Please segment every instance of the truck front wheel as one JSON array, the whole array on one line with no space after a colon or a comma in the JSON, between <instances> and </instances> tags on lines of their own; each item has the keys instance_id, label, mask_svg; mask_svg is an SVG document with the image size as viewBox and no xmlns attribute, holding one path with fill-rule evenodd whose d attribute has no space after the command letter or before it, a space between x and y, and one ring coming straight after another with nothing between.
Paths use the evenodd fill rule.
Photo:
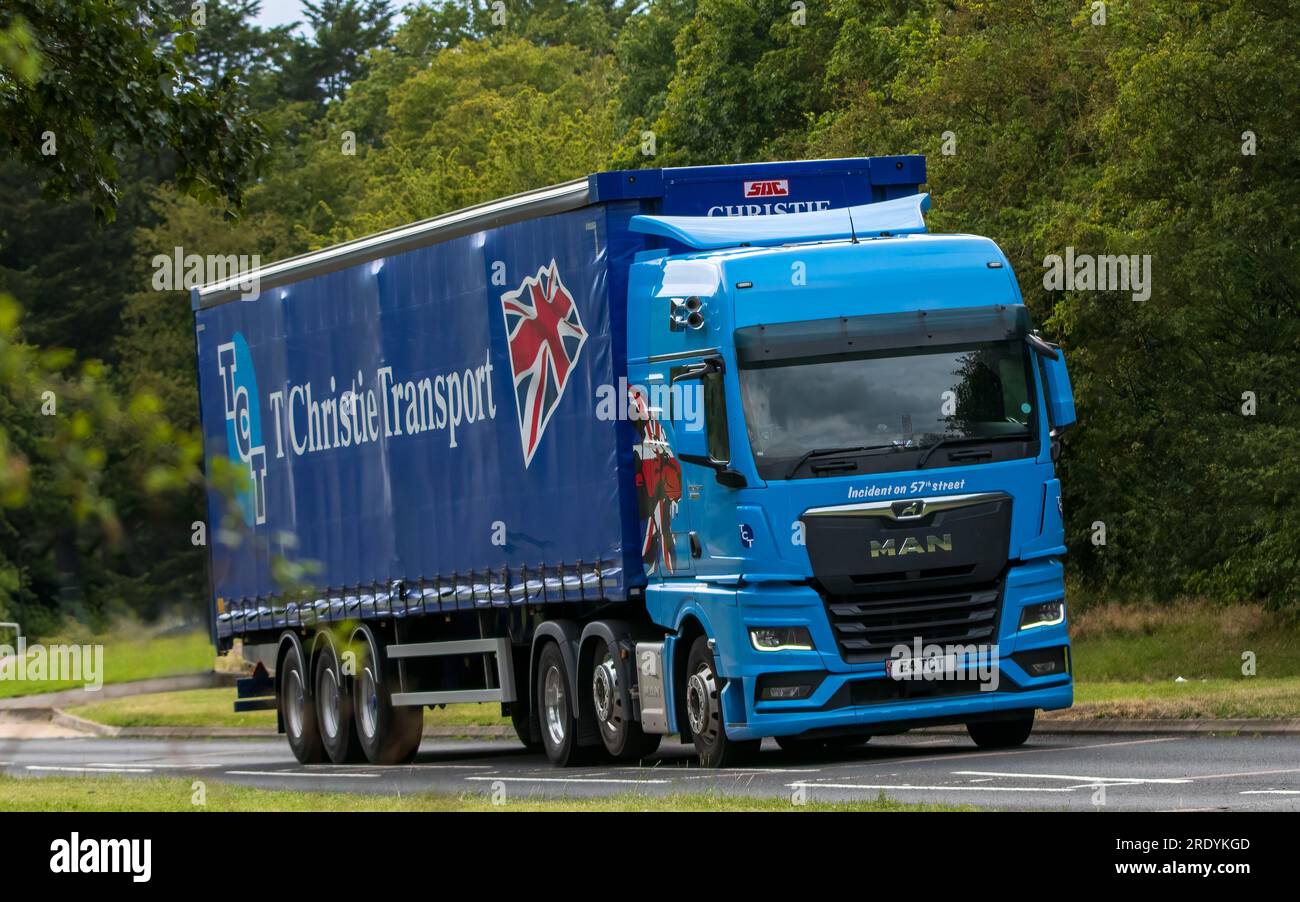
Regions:
<instances>
[{"instance_id":1,"label":"truck front wheel","mask_svg":"<svg viewBox=\"0 0 1300 902\"><path fill-rule=\"evenodd\" d=\"M1014 720L1005 720L981 722L971 722L966 725L971 739L981 748L997 749L1014 747L1022 745L1030 735L1034 722L1034 714L1032 710L1028 715Z\"/></svg>"},{"instance_id":2,"label":"truck front wheel","mask_svg":"<svg viewBox=\"0 0 1300 902\"><path fill-rule=\"evenodd\" d=\"M739 741L726 737L721 701L722 679L718 676L714 657L706 637L700 636L692 644L688 658L686 684L684 689L686 713L701 766L711 768L728 767L757 752L760 745L759 740Z\"/></svg>"}]
</instances>

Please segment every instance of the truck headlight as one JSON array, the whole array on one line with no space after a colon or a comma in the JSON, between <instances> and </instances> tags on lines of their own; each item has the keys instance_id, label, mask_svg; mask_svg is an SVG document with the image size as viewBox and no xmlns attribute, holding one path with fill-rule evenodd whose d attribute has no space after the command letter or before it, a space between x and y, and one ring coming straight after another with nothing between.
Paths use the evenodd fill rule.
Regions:
<instances>
[{"instance_id":1,"label":"truck headlight","mask_svg":"<svg viewBox=\"0 0 1300 902\"><path fill-rule=\"evenodd\" d=\"M1024 630L1037 627L1057 625L1063 622L1065 618L1065 603L1063 598L1051 601L1027 606L1022 610L1019 629Z\"/></svg>"},{"instance_id":2,"label":"truck headlight","mask_svg":"<svg viewBox=\"0 0 1300 902\"><path fill-rule=\"evenodd\" d=\"M749 632L752 645L757 651L812 650L813 646L810 633L806 627L796 626L792 627L750 627Z\"/></svg>"}]
</instances>

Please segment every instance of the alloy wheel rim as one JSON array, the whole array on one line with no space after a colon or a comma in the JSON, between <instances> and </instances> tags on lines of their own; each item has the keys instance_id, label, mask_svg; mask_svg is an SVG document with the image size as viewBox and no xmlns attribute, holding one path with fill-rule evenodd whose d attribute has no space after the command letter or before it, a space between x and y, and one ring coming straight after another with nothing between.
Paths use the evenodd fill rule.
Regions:
<instances>
[{"instance_id":1,"label":"alloy wheel rim","mask_svg":"<svg viewBox=\"0 0 1300 902\"><path fill-rule=\"evenodd\" d=\"M378 682L371 667L367 666L363 670L360 681L361 698L360 715L359 719L362 730L367 737L374 737L378 730L379 709L378 694Z\"/></svg>"},{"instance_id":2,"label":"alloy wheel rim","mask_svg":"<svg viewBox=\"0 0 1300 902\"><path fill-rule=\"evenodd\" d=\"M305 697L305 687L299 670L292 668L289 672L289 684L285 692L286 704L286 717L290 734L296 737L303 735L304 711L306 702Z\"/></svg>"},{"instance_id":3,"label":"alloy wheel rim","mask_svg":"<svg viewBox=\"0 0 1300 902\"><path fill-rule=\"evenodd\" d=\"M706 664L700 666L689 678L687 684L687 712L692 731L696 735L711 739L714 731L712 720L713 697L716 693L714 677L711 668Z\"/></svg>"},{"instance_id":4,"label":"alloy wheel rim","mask_svg":"<svg viewBox=\"0 0 1300 902\"><path fill-rule=\"evenodd\" d=\"M563 744L565 737L565 712L564 707L566 703L563 679L557 666L553 665L546 672L544 680L544 706L547 731L553 746L557 747Z\"/></svg>"},{"instance_id":5,"label":"alloy wheel rim","mask_svg":"<svg viewBox=\"0 0 1300 902\"><path fill-rule=\"evenodd\" d=\"M332 668L327 668L323 671L321 680L322 718L322 731L328 736L332 737L338 734L341 717L339 712L340 696L338 681Z\"/></svg>"}]
</instances>

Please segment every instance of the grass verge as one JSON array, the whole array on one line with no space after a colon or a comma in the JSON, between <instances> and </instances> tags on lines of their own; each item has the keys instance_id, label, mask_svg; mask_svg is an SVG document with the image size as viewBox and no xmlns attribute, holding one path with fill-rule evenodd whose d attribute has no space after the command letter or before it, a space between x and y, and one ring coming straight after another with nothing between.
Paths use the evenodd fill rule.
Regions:
<instances>
[{"instance_id":1,"label":"grass verge","mask_svg":"<svg viewBox=\"0 0 1300 902\"><path fill-rule=\"evenodd\" d=\"M1216 606L1195 601L1164 606L1113 603L1089 607L1071 616L1074 671L1079 682L1128 682L1141 683L1171 681L1180 676L1188 680L1242 680L1243 654L1252 654L1258 678L1300 677L1300 622L1257 606Z\"/></svg>"},{"instance_id":2,"label":"grass verge","mask_svg":"<svg viewBox=\"0 0 1300 902\"><path fill-rule=\"evenodd\" d=\"M1053 719L1133 718L1150 719L1179 719L1300 718L1300 677L1278 678L1236 678L1181 682L1079 682L1075 688L1075 704L1071 709L1053 714Z\"/></svg>"},{"instance_id":3,"label":"grass verge","mask_svg":"<svg viewBox=\"0 0 1300 902\"><path fill-rule=\"evenodd\" d=\"M0 775L0 811L108 811L112 812L165 811L252 811L261 812L408 811L433 812L486 811L760 811L781 812L834 811L867 812L975 810L968 807L902 803L878 795L877 799L839 803L809 802L798 806L783 798L738 797L707 794L682 794L655 796L628 793L591 799L541 799L520 797L501 805L492 805L490 795L431 793L397 796L338 792L269 790L210 781L203 787L204 805L195 804L197 785L187 778L61 777L15 777Z\"/></svg>"}]
</instances>

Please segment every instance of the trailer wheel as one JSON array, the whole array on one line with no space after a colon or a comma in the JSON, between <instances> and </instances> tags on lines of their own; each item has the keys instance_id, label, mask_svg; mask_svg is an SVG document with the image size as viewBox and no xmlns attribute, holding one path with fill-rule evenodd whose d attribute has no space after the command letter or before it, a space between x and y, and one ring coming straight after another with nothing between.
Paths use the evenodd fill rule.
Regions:
<instances>
[{"instance_id":1,"label":"trailer wheel","mask_svg":"<svg viewBox=\"0 0 1300 902\"><path fill-rule=\"evenodd\" d=\"M761 744L759 740L737 741L726 736L722 713L721 694L723 683L717 672L714 656L705 636L698 636L691 647L688 659L686 682L684 690L688 720L701 766L711 768L728 767L757 752Z\"/></svg>"},{"instance_id":2,"label":"trailer wheel","mask_svg":"<svg viewBox=\"0 0 1300 902\"><path fill-rule=\"evenodd\" d=\"M546 642L539 655L537 678L537 708L543 746L550 761L560 767L575 766L584 762L587 756L578 743L578 723L572 712L572 689L562 653L554 642Z\"/></svg>"},{"instance_id":3,"label":"trailer wheel","mask_svg":"<svg viewBox=\"0 0 1300 902\"><path fill-rule=\"evenodd\" d=\"M661 736L655 734L646 734L632 715L629 694L619 676L619 670L612 651L604 639L595 639L593 649L591 684L595 717L604 746L611 756L619 760L640 760L657 750Z\"/></svg>"},{"instance_id":4,"label":"trailer wheel","mask_svg":"<svg viewBox=\"0 0 1300 902\"><path fill-rule=\"evenodd\" d=\"M394 706L391 695L398 686L393 674L384 672L379 642L369 627L361 626L352 640L358 651L358 672L352 683L357 736L366 759L372 764L387 765L411 763L418 751L423 727L423 708L419 706Z\"/></svg>"},{"instance_id":5,"label":"trailer wheel","mask_svg":"<svg viewBox=\"0 0 1300 902\"><path fill-rule=\"evenodd\" d=\"M334 643L326 640L317 655L314 686L317 718L324 747L331 761L336 764L354 763L364 760L354 720L351 688L348 679L342 672Z\"/></svg>"},{"instance_id":6,"label":"trailer wheel","mask_svg":"<svg viewBox=\"0 0 1300 902\"><path fill-rule=\"evenodd\" d=\"M998 749L1020 746L1028 739L1034 724L1034 714L1032 710L1027 716L1013 720L966 723L967 730L972 740L981 748Z\"/></svg>"},{"instance_id":7,"label":"trailer wheel","mask_svg":"<svg viewBox=\"0 0 1300 902\"><path fill-rule=\"evenodd\" d=\"M324 760L325 754L314 705L310 694L307 690L309 679L297 642L289 644L281 666L278 704L290 747L298 762L302 764L315 764Z\"/></svg>"}]
</instances>

